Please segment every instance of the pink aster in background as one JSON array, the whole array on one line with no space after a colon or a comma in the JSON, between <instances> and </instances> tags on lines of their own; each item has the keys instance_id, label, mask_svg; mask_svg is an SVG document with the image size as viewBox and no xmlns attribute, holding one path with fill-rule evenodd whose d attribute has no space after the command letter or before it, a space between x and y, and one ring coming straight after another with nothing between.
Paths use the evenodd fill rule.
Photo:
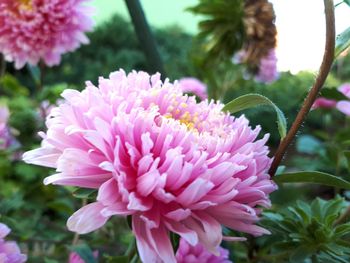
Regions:
<instances>
[{"instance_id":1,"label":"pink aster in background","mask_svg":"<svg viewBox=\"0 0 350 263\"><path fill-rule=\"evenodd\" d=\"M10 114L9 110L8 110L7 106L3 105L0 105L0 150L9 149L7 148L19 146L18 145L18 143L12 135L10 129L8 125L8 121Z\"/></svg>"},{"instance_id":2,"label":"pink aster in background","mask_svg":"<svg viewBox=\"0 0 350 263\"><path fill-rule=\"evenodd\" d=\"M88 42L85 32L92 30L93 22L91 17L92 13L92 8L83 4L90 0L52 0L48 1L40 0L0 0L0 51L4 56L7 61L14 62L17 69L21 68L27 63L35 65L41 60L48 66L59 65L62 54L75 50L82 44L87 44Z\"/></svg>"},{"instance_id":3,"label":"pink aster in background","mask_svg":"<svg viewBox=\"0 0 350 263\"><path fill-rule=\"evenodd\" d=\"M223 104L205 101L197 103L195 97L184 95L179 83L162 82L159 74L151 76L144 72L133 72L127 75L121 70L110 74L108 79L100 78L98 88L88 81L83 91L65 90L62 95L65 101L52 110L46 121L48 132L40 134L44 140L40 148L25 153L23 157L25 162L55 168L57 173L45 179L44 184L56 184L98 189L97 201L83 207L72 215L67 222L69 230L83 234L93 231L103 226L112 215L132 216L132 230L135 235L140 256L143 262L177 262L169 237L169 231L177 233L192 246L200 244L211 253L219 255L219 246L222 240L240 240L240 238L222 236L222 226L259 236L270 232L254 224L259 220L260 208L270 206L269 194L277 188L267 173L272 160L268 157L267 134L261 139L257 139L261 127L252 129L244 116L237 118L221 111Z\"/></svg>"},{"instance_id":4,"label":"pink aster in background","mask_svg":"<svg viewBox=\"0 0 350 263\"><path fill-rule=\"evenodd\" d=\"M279 75L277 69L277 58L275 49L271 49L266 57L262 58L260 62L258 73L255 78L257 81L265 83L271 83L275 81L278 77Z\"/></svg>"},{"instance_id":5,"label":"pink aster in background","mask_svg":"<svg viewBox=\"0 0 350 263\"><path fill-rule=\"evenodd\" d=\"M179 80L179 83L183 93L191 93L197 96L202 100L204 100L208 98L207 90L207 86L204 83L197 79L192 77L187 77Z\"/></svg>"},{"instance_id":6,"label":"pink aster in background","mask_svg":"<svg viewBox=\"0 0 350 263\"><path fill-rule=\"evenodd\" d=\"M19 248L15 241L5 241L4 238L9 234L11 230L5 225L1 223L0 224L0 262L3 263L21 263L26 261L27 259L26 255L22 254L21 253Z\"/></svg>"},{"instance_id":7,"label":"pink aster in background","mask_svg":"<svg viewBox=\"0 0 350 263\"><path fill-rule=\"evenodd\" d=\"M217 248L219 252L218 255L214 255L206 250L201 244L197 244L196 246L191 246L186 240L182 239L180 239L180 243L176 254L176 262L179 263L231 263L233 262L229 260L229 252L228 250L221 247Z\"/></svg>"}]
</instances>

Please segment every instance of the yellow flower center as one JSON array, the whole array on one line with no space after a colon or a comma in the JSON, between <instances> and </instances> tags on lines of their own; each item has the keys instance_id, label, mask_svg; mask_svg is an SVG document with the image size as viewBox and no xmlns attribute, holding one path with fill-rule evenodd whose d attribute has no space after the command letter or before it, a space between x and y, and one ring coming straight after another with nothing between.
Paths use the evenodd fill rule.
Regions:
<instances>
[{"instance_id":1,"label":"yellow flower center","mask_svg":"<svg viewBox=\"0 0 350 263\"><path fill-rule=\"evenodd\" d=\"M33 5L32 0L18 0L19 2L19 9L22 10L29 11L33 10Z\"/></svg>"}]
</instances>

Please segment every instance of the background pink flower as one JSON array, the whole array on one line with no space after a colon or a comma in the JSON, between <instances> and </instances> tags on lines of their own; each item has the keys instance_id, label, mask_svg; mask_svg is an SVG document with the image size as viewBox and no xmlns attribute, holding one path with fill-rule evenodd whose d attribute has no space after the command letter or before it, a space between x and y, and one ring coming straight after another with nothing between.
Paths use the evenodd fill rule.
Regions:
<instances>
[{"instance_id":1,"label":"background pink flower","mask_svg":"<svg viewBox=\"0 0 350 263\"><path fill-rule=\"evenodd\" d=\"M9 110L8 110L7 106L3 105L0 105L0 150L2 150L12 147L18 146L18 142L16 140L11 134L10 128L8 125L8 121L10 114Z\"/></svg>"},{"instance_id":2,"label":"background pink flower","mask_svg":"<svg viewBox=\"0 0 350 263\"><path fill-rule=\"evenodd\" d=\"M12 241L5 241L4 238L9 234L11 230L5 225L1 223L0 224L0 262L3 263L21 263L26 261L27 257L23 254L21 254L20 250L16 242Z\"/></svg>"},{"instance_id":3,"label":"background pink flower","mask_svg":"<svg viewBox=\"0 0 350 263\"><path fill-rule=\"evenodd\" d=\"M275 49L271 49L266 57L262 58L260 62L258 74L256 75L255 79L260 82L267 83L271 83L277 79L279 75L277 69L277 58L276 54Z\"/></svg>"},{"instance_id":4,"label":"background pink flower","mask_svg":"<svg viewBox=\"0 0 350 263\"><path fill-rule=\"evenodd\" d=\"M192 77L186 77L188 78L183 78L179 80L179 83L184 94L185 93L191 93L197 96L202 100L204 100L208 98L207 90L207 86L204 83L197 79Z\"/></svg>"},{"instance_id":5,"label":"background pink flower","mask_svg":"<svg viewBox=\"0 0 350 263\"><path fill-rule=\"evenodd\" d=\"M51 66L59 64L61 59L61 55L67 52L75 50L82 44L88 43L88 39L84 32L92 30L93 22L91 18L92 8L83 4L89 0L52 0L48 1L40 0L0 0L0 51L4 56L7 61L14 62L17 69L22 68L27 62L35 66L41 59L46 65Z\"/></svg>"},{"instance_id":6,"label":"background pink flower","mask_svg":"<svg viewBox=\"0 0 350 263\"><path fill-rule=\"evenodd\" d=\"M68 263L85 263L85 261L75 252L71 252L69 256L69 260ZM98 258L98 251L94 251L93 254L96 259Z\"/></svg>"},{"instance_id":7,"label":"background pink flower","mask_svg":"<svg viewBox=\"0 0 350 263\"><path fill-rule=\"evenodd\" d=\"M44 182L50 184L70 185L98 189L97 201L83 207L72 215L67 223L69 229L82 234L93 231L104 225L111 216L116 215L122 216L131 215L133 231L135 235L140 256L143 262L155 262L162 261L171 263L176 261L169 237L169 231L176 233L193 246L200 244L213 253L217 253L219 245L223 239L236 241L236 237L222 237L221 225L255 235L262 235L270 232L254 224L259 220L260 208L270 206L269 195L277 186L271 181L268 172L271 162L266 144L268 136L257 139L261 127L252 130L246 117L235 118L221 111L223 104L205 101L197 103L195 97L184 95L179 84L172 85L167 79L163 84L159 74L151 76L144 72L133 72L127 75L121 70L111 74L109 79L100 78L98 88L89 82L83 91L65 90L62 95L65 101L52 110L46 121L47 133L41 133L43 140L41 148L27 152L23 157L26 162L44 166L56 168L57 174L47 177Z\"/></svg>"},{"instance_id":8,"label":"background pink flower","mask_svg":"<svg viewBox=\"0 0 350 263\"><path fill-rule=\"evenodd\" d=\"M336 106L337 102L338 101L321 97L316 99L312 107L312 109L323 108L334 108Z\"/></svg>"},{"instance_id":9,"label":"background pink flower","mask_svg":"<svg viewBox=\"0 0 350 263\"><path fill-rule=\"evenodd\" d=\"M317 99L316 100L312 107L313 109L322 108L335 108L346 115L350 116L350 100L342 100L338 101L321 97ZM348 98L350 99L350 83L346 83L338 87L338 91L340 92Z\"/></svg>"},{"instance_id":10,"label":"background pink flower","mask_svg":"<svg viewBox=\"0 0 350 263\"><path fill-rule=\"evenodd\" d=\"M218 248L219 253L218 255L214 255L206 250L202 245L198 244L196 246L192 246L187 242L183 239L180 239L180 243L176 254L176 262L179 263L231 263L233 262L229 260L229 252L228 250L221 247Z\"/></svg>"}]
</instances>

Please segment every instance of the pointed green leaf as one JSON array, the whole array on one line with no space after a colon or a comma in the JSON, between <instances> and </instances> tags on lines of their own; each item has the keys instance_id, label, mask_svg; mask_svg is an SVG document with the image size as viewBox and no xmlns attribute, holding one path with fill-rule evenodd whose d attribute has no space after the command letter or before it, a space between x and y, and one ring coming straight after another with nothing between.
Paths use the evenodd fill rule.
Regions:
<instances>
[{"instance_id":1,"label":"pointed green leaf","mask_svg":"<svg viewBox=\"0 0 350 263\"><path fill-rule=\"evenodd\" d=\"M336 40L335 51L335 57L337 57L346 49L350 46L350 28L347 28L347 29L337 36Z\"/></svg>"},{"instance_id":2,"label":"pointed green leaf","mask_svg":"<svg viewBox=\"0 0 350 263\"><path fill-rule=\"evenodd\" d=\"M226 104L224 108L223 107L223 111L227 111L231 113L235 113L246 109L258 106L266 105L270 106L275 110L277 117L278 130L281 138L282 140L286 135L286 133L287 125L285 117L283 113L271 100L266 97L259 94L248 94L239 97Z\"/></svg>"},{"instance_id":3,"label":"pointed green leaf","mask_svg":"<svg viewBox=\"0 0 350 263\"><path fill-rule=\"evenodd\" d=\"M302 172L287 173L281 174L274 177L274 181L278 183L309 183L325 185L344 189L350 189L350 182L347 181L339 177L337 177L333 175L321 172L313 171L300 171Z\"/></svg>"}]
</instances>

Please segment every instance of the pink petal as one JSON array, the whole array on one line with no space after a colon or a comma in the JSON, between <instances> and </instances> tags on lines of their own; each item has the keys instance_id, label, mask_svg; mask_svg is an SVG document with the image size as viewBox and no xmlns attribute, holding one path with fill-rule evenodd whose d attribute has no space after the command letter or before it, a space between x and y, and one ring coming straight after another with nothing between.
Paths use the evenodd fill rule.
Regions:
<instances>
[{"instance_id":1,"label":"pink petal","mask_svg":"<svg viewBox=\"0 0 350 263\"><path fill-rule=\"evenodd\" d=\"M106 223L109 218L101 215L101 210L105 207L101 203L97 202L86 205L77 211L69 218L67 222L67 226L70 231L76 232L80 234L85 234L93 231L101 227Z\"/></svg>"}]
</instances>

